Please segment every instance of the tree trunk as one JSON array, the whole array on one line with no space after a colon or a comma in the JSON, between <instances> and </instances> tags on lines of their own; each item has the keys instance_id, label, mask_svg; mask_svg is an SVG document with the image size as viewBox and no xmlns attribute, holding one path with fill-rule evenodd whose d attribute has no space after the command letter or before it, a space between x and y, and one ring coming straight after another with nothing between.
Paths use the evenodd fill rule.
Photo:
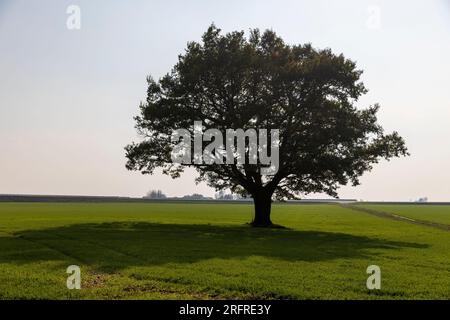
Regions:
<instances>
[{"instance_id":1,"label":"tree trunk","mask_svg":"<svg viewBox=\"0 0 450 320\"><path fill-rule=\"evenodd\" d=\"M255 214L254 219L251 224L256 227L268 227L273 225L270 219L271 205L272 200L271 199L271 194L262 193L253 196L254 202Z\"/></svg>"}]
</instances>

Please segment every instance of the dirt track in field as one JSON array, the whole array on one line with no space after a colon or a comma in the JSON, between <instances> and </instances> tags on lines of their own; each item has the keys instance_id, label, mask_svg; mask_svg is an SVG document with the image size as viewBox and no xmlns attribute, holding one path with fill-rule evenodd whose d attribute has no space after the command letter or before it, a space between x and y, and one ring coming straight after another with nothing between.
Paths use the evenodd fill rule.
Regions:
<instances>
[{"instance_id":1,"label":"dirt track in field","mask_svg":"<svg viewBox=\"0 0 450 320\"><path fill-rule=\"evenodd\" d=\"M340 206L351 209L357 211L362 212L383 218L394 220L401 221L409 223L431 227L447 231L450 231L450 225L442 224L428 221L413 219L399 215L382 211L375 210L361 207L356 205L348 204L337 204Z\"/></svg>"}]
</instances>

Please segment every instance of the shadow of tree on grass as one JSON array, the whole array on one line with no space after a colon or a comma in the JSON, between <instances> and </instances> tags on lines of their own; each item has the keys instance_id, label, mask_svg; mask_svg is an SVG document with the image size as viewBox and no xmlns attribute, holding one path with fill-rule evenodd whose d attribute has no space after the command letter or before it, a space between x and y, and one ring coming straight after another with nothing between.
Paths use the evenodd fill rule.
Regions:
<instances>
[{"instance_id":1,"label":"shadow of tree on grass","mask_svg":"<svg viewBox=\"0 0 450 320\"><path fill-rule=\"evenodd\" d=\"M260 256L289 261L323 261L341 258L356 258L367 257L377 254L372 249L382 249L395 250L403 248L427 248L424 244L391 241L375 238L330 232L251 228L247 226L176 224L165 224L141 222L115 222L104 223L79 224L47 229L22 231L14 234L15 237L0 237L0 263L4 262L22 264L39 261L56 260L69 264L80 264L92 266L110 272L132 266L148 266L169 263L191 263L214 258L227 259Z\"/></svg>"}]
</instances>

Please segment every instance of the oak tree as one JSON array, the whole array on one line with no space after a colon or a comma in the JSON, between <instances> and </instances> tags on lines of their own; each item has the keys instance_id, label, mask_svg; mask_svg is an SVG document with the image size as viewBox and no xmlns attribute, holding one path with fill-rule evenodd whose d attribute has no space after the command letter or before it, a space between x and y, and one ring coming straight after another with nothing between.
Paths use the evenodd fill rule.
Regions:
<instances>
[{"instance_id":1,"label":"oak tree","mask_svg":"<svg viewBox=\"0 0 450 320\"><path fill-rule=\"evenodd\" d=\"M197 181L204 181L216 190L231 189L234 193L250 195L253 199L255 208L253 226L272 226L270 215L272 199L295 199L309 193L323 192L336 198L338 186L347 184L358 185L360 176L380 160L408 155L404 141L397 132L386 133L377 122L378 104L361 109L356 107L357 99L368 91L360 79L362 73L354 62L328 49L315 49L310 44L298 45L289 45L272 31L251 30L247 38L243 32L223 33L212 24L204 34L201 42L190 42L169 74L156 81L148 77L147 99L140 104L140 114L135 118L138 131L143 140L126 146L127 168L151 175L156 168L162 168L164 173L176 178L182 173L186 166L193 166L199 173ZM279 169L274 175L262 175L263 164L179 164L171 162L171 152L174 146L171 136L174 129L185 128L193 132L193 121L202 121L204 129L252 128L279 129Z\"/></svg>"}]
</instances>

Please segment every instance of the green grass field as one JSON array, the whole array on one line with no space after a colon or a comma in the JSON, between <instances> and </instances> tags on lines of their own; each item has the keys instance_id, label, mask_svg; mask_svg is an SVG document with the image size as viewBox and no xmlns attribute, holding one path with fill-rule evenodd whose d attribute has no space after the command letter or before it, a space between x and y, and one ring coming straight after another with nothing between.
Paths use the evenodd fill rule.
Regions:
<instances>
[{"instance_id":1,"label":"green grass field","mask_svg":"<svg viewBox=\"0 0 450 320\"><path fill-rule=\"evenodd\" d=\"M389 205L375 204L369 205L365 204L360 206L371 209L390 213L413 219L417 220L428 221L448 225L450 225L450 206L444 205Z\"/></svg>"},{"instance_id":2,"label":"green grass field","mask_svg":"<svg viewBox=\"0 0 450 320\"><path fill-rule=\"evenodd\" d=\"M243 204L139 203L0 203L0 299L218 299L222 298L261 299L450 299L450 232L429 227L374 216L335 205L274 205L272 220L290 229L254 229L244 224L252 218L252 205ZM82 290L67 290L66 285L66 268L71 264L80 265L82 274ZM381 268L381 290L369 291L366 287L366 267L374 264ZM450 218L443 213L449 206L438 210L432 209L433 217Z\"/></svg>"}]
</instances>

